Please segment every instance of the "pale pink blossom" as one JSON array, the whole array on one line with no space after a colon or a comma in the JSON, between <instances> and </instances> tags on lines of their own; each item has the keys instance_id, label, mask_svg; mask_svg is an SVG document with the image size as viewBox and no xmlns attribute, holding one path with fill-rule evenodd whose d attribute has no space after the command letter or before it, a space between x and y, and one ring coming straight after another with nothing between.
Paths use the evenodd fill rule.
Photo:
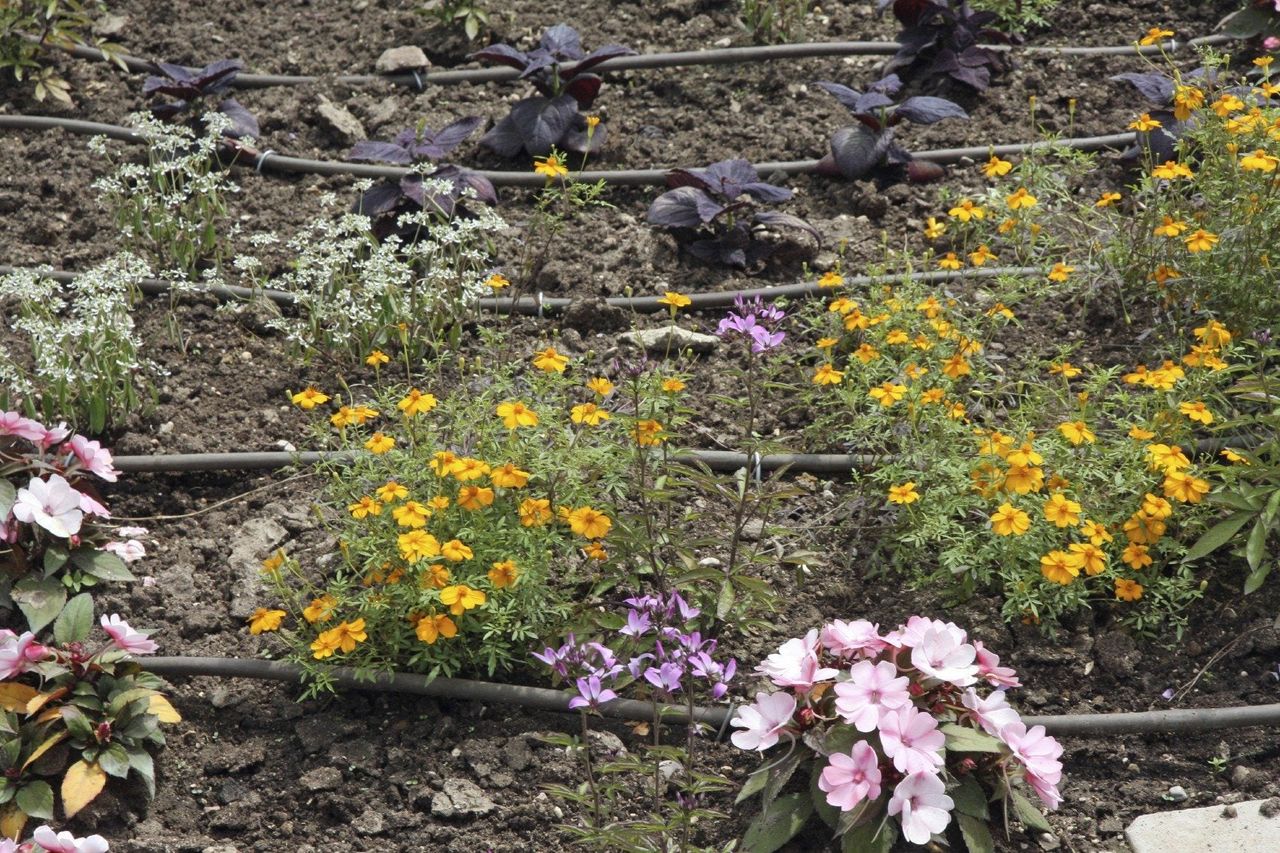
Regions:
<instances>
[{"instance_id":1,"label":"pale pink blossom","mask_svg":"<svg viewBox=\"0 0 1280 853\"><path fill-rule=\"evenodd\" d=\"M931 714L920 711L912 705L908 705L882 714L879 723L880 739L885 755L893 760L894 767L903 774L933 773L945 763L942 753L945 742L945 736L938 727L937 721Z\"/></svg>"},{"instance_id":2,"label":"pale pink blossom","mask_svg":"<svg viewBox=\"0 0 1280 853\"><path fill-rule=\"evenodd\" d=\"M909 775L898 784L889 801L887 811L890 816L899 816L904 838L910 843L920 845L927 844L934 835L942 832L950 822L950 811L954 806L954 800L945 794L945 784L940 777L930 772L918 772Z\"/></svg>"},{"instance_id":3,"label":"pale pink blossom","mask_svg":"<svg viewBox=\"0 0 1280 853\"><path fill-rule=\"evenodd\" d=\"M105 506L87 493L80 493L80 499L79 504L80 508L84 514L97 516L103 518L110 518L110 512Z\"/></svg>"},{"instance_id":4,"label":"pale pink blossom","mask_svg":"<svg viewBox=\"0 0 1280 853\"><path fill-rule=\"evenodd\" d=\"M732 744L742 749L764 751L777 743L781 734L791 722L797 706L796 700L790 693L780 692L769 694L761 692L757 694L755 703L740 708L730 722L731 726L744 729L731 735Z\"/></svg>"},{"instance_id":5,"label":"pale pink blossom","mask_svg":"<svg viewBox=\"0 0 1280 853\"><path fill-rule=\"evenodd\" d=\"M45 428L43 433L37 442L40 446L42 450L63 441L70 435L70 430L66 422L61 422L57 426Z\"/></svg>"},{"instance_id":6,"label":"pale pink blossom","mask_svg":"<svg viewBox=\"0 0 1280 853\"><path fill-rule=\"evenodd\" d=\"M952 622L944 622L920 616L911 616L905 625L885 636L885 640L897 648L912 648L921 642L925 633L931 629L943 629L955 637L957 643L962 644L967 642L967 633Z\"/></svg>"},{"instance_id":7,"label":"pale pink blossom","mask_svg":"<svg viewBox=\"0 0 1280 853\"><path fill-rule=\"evenodd\" d=\"M829 757L829 764L822 772L818 782L818 788L827 794L827 803L848 812L865 799L876 800L881 794L881 773L879 767L879 759L874 749L865 741L860 741L853 745L851 754L835 753Z\"/></svg>"},{"instance_id":8,"label":"pale pink blossom","mask_svg":"<svg viewBox=\"0 0 1280 853\"><path fill-rule=\"evenodd\" d=\"M978 666L974 663L976 650L974 646L964 642L962 636L958 636L944 627L934 626L925 631L918 643L913 646L910 658L912 664L922 675L962 687L969 686L977 682Z\"/></svg>"},{"instance_id":9,"label":"pale pink blossom","mask_svg":"<svg viewBox=\"0 0 1280 853\"><path fill-rule=\"evenodd\" d=\"M81 506L82 494L70 486L60 474L51 474L48 480L33 478L25 488L19 489L12 511L16 519L29 524L34 522L59 538L69 538L79 532L83 517Z\"/></svg>"},{"instance_id":10,"label":"pale pink blossom","mask_svg":"<svg viewBox=\"0 0 1280 853\"><path fill-rule=\"evenodd\" d=\"M46 434L46 428L41 424L23 416L16 412L2 412L0 416L0 435L9 435L35 442L40 441Z\"/></svg>"},{"instance_id":11,"label":"pale pink blossom","mask_svg":"<svg viewBox=\"0 0 1280 853\"><path fill-rule=\"evenodd\" d=\"M878 626L865 620L857 620L849 622L834 620L823 628L821 634L821 642L826 649L839 657L846 658L857 656L869 658L875 656L885 649L888 645L878 633Z\"/></svg>"},{"instance_id":12,"label":"pale pink blossom","mask_svg":"<svg viewBox=\"0 0 1280 853\"><path fill-rule=\"evenodd\" d=\"M145 634L135 630L117 614L107 615L103 614L100 621L102 627L120 650L133 654L151 654L157 651L158 645Z\"/></svg>"},{"instance_id":13,"label":"pale pink blossom","mask_svg":"<svg viewBox=\"0 0 1280 853\"><path fill-rule=\"evenodd\" d=\"M49 853L105 853L109 848L108 842L100 835L94 834L81 839L76 839L69 830L55 833L48 825L37 827L33 835L33 840Z\"/></svg>"},{"instance_id":14,"label":"pale pink blossom","mask_svg":"<svg viewBox=\"0 0 1280 853\"><path fill-rule=\"evenodd\" d=\"M1021 683L1016 674L1015 670L1009 667L1001 667L999 656L985 648L981 641L975 641L974 645L977 652L977 662L980 676L988 681L992 686L1001 687L1020 687Z\"/></svg>"},{"instance_id":15,"label":"pale pink blossom","mask_svg":"<svg viewBox=\"0 0 1280 853\"><path fill-rule=\"evenodd\" d=\"M817 682L832 680L838 673L837 669L820 667L818 656L818 629L811 629L804 638L790 639L758 666L756 671L768 677L779 687L787 687L807 692Z\"/></svg>"},{"instance_id":16,"label":"pale pink blossom","mask_svg":"<svg viewBox=\"0 0 1280 853\"><path fill-rule=\"evenodd\" d=\"M10 630L6 629L0 631L0 680L7 680L15 677L28 670L31 664L37 662L47 656L48 650L36 641L33 633L25 632L19 636Z\"/></svg>"},{"instance_id":17,"label":"pale pink blossom","mask_svg":"<svg viewBox=\"0 0 1280 853\"><path fill-rule=\"evenodd\" d=\"M1011 723L1021 721L1018 712L1009 706L1003 691L995 691L985 698L980 698L972 687L967 689L961 698L962 705L968 709L973 719L990 735L998 737L1002 728Z\"/></svg>"},{"instance_id":18,"label":"pale pink blossom","mask_svg":"<svg viewBox=\"0 0 1280 853\"><path fill-rule=\"evenodd\" d=\"M116 529L116 535L122 538L136 538L145 536L150 532L147 528L136 526L126 526Z\"/></svg>"},{"instance_id":19,"label":"pale pink blossom","mask_svg":"<svg viewBox=\"0 0 1280 853\"><path fill-rule=\"evenodd\" d=\"M893 663L885 661L874 664L870 661L862 660L850 667L850 680L838 682L833 689L836 696L835 708L842 718L861 732L868 733L876 729L880 722L882 715L910 704L911 698L908 691L909 679L904 676L899 677L897 668Z\"/></svg>"},{"instance_id":20,"label":"pale pink blossom","mask_svg":"<svg viewBox=\"0 0 1280 853\"><path fill-rule=\"evenodd\" d=\"M104 544L101 549L115 554L126 563L134 562L146 557L146 549L144 544L136 539L121 541L113 541Z\"/></svg>"},{"instance_id":21,"label":"pale pink blossom","mask_svg":"<svg viewBox=\"0 0 1280 853\"><path fill-rule=\"evenodd\" d=\"M4 839L0 839L0 853L19 853L20 849L17 843L11 839L6 838Z\"/></svg>"},{"instance_id":22,"label":"pale pink blossom","mask_svg":"<svg viewBox=\"0 0 1280 853\"><path fill-rule=\"evenodd\" d=\"M1009 747L1015 756L1026 768L1026 781L1048 808L1056 809L1062 800L1057 787L1061 780L1062 766L1060 759L1062 747L1054 738L1047 736L1044 726L1037 725L1027 729L1024 723L1020 721L1007 724L1000 732L999 736Z\"/></svg>"},{"instance_id":23,"label":"pale pink blossom","mask_svg":"<svg viewBox=\"0 0 1280 853\"><path fill-rule=\"evenodd\" d=\"M80 435L74 435L66 445L82 466L103 480L114 483L117 479L118 471L114 470L112 454L97 441L91 441Z\"/></svg>"},{"instance_id":24,"label":"pale pink blossom","mask_svg":"<svg viewBox=\"0 0 1280 853\"><path fill-rule=\"evenodd\" d=\"M1263 40L1262 45L1263 48L1268 51L1273 51L1280 50L1280 37L1270 36ZM1277 0L1278 5L1276 10L1280 11L1280 0Z\"/></svg>"}]
</instances>

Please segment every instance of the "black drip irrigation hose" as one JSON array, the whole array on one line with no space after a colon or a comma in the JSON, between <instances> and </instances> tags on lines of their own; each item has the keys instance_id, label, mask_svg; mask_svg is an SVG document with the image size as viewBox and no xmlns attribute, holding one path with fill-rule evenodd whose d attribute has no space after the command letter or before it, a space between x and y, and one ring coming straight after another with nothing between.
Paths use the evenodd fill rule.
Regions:
<instances>
[{"instance_id":1,"label":"black drip irrigation hose","mask_svg":"<svg viewBox=\"0 0 1280 853\"><path fill-rule=\"evenodd\" d=\"M805 43L656 53L610 59L595 66L594 72L640 70L695 66L732 64L836 56L886 56L895 54L902 46L896 42L841 41ZM279 86L294 86L325 82L343 85L361 85L386 83L423 89L427 86L519 80L519 71L509 68L461 69L380 75L281 75L246 73L238 74L231 84L236 88L251 89ZM988 49L1006 52L1056 56L1151 56L1176 53L1199 46L1221 45L1234 41L1227 35L1211 35L1185 41L1173 40L1154 45L1090 46L1025 46L987 45ZM154 62L128 55L110 56L93 47L75 46L67 51L78 58L122 63L133 73L159 73ZM572 69L577 63L566 63L563 68Z\"/></svg>"},{"instance_id":2,"label":"black drip irrigation hose","mask_svg":"<svg viewBox=\"0 0 1280 853\"><path fill-rule=\"evenodd\" d=\"M1049 734L1086 737L1165 732L1190 733L1258 726L1280 726L1280 704L1235 707L1118 713L1035 716L1022 717L1027 726L1043 725ZM324 671L336 687L349 690L408 694L569 713L570 694L552 689L452 678L429 679L419 674L385 673L369 678L359 678L353 668L328 666ZM157 657L140 661L146 670L164 678L185 677L245 678L303 684L306 676L300 667L285 662L245 659L205 657ZM632 721L652 721L655 705L645 701L618 699L602 704L599 712L607 717ZM721 738L728 732L734 706L694 707L693 720L710 726ZM659 707L663 722L684 723L690 721L687 707L663 705Z\"/></svg>"},{"instance_id":3,"label":"black drip irrigation hose","mask_svg":"<svg viewBox=\"0 0 1280 853\"><path fill-rule=\"evenodd\" d=\"M992 267L958 271L905 272L895 275L845 277L844 286L876 286L908 280L930 284L938 284L970 278L993 278L1005 276L1031 276L1044 274L1040 267ZM732 307L739 298L772 300L787 297L812 297L830 291L813 282L725 291L689 293L690 311ZM561 313L578 300L566 297L525 296L516 298L483 298L477 301L478 309L503 314L518 314L539 317ZM281 306L293 305L297 300L293 293L270 289L257 289L228 285L213 285L202 282L188 282L179 287L207 293L226 301L265 298ZM639 313L667 312L669 305L659 302L659 296L637 296L633 297L608 297L603 300L610 306ZM0 276L29 271L63 284L72 282L80 273L0 265ZM146 278L137 285L143 294L153 296L164 295L175 289L175 283L165 280Z\"/></svg>"},{"instance_id":4,"label":"black drip irrigation hose","mask_svg":"<svg viewBox=\"0 0 1280 853\"><path fill-rule=\"evenodd\" d=\"M991 154L1003 156L1018 155L1047 148L1066 147L1082 151L1124 148L1135 143L1134 132L1108 135L990 146L927 150L912 153L915 158L941 164L984 158ZM408 168L337 161L324 161L284 156L268 151L255 151L236 145L236 156L259 171L266 169L287 173L329 175L346 175L362 178L398 180L412 172ZM99 135L136 144L146 144L144 134L124 127L94 122L55 117L20 115L0 115L0 130L41 130L58 129L82 135ZM643 186L664 185L671 168L627 170L591 170L569 173L566 180L592 183L600 181L617 186ZM546 187L547 178L535 172L491 171L476 171L497 186L539 188ZM753 165L758 173L766 177L778 173L789 175L812 173L818 168L819 160L761 162Z\"/></svg>"}]
</instances>

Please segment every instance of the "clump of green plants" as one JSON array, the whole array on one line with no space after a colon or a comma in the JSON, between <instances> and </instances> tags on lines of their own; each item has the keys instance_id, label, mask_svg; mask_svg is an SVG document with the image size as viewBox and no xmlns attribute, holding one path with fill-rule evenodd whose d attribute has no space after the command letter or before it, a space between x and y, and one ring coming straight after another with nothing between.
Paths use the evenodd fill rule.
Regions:
<instances>
[{"instance_id":1,"label":"clump of green plants","mask_svg":"<svg viewBox=\"0 0 1280 853\"><path fill-rule=\"evenodd\" d=\"M159 374L159 368L141 356L141 343L131 312L139 296L138 283L151 273L146 264L133 254L121 253L63 285L34 271L20 271L0 278L1 328L8 332L9 342L0 345L0 406L20 407L32 416L68 417L79 427L95 435L148 403L150 388L149 377Z\"/></svg>"},{"instance_id":2,"label":"clump of green plants","mask_svg":"<svg viewBox=\"0 0 1280 853\"><path fill-rule=\"evenodd\" d=\"M50 97L68 105L72 103L70 83L60 76L55 68L45 63L51 50L91 45L101 51L123 68L119 45L90 37L93 15L104 6L98 0L8 0L0 6L0 73L10 74L18 83L34 81L34 96L38 102Z\"/></svg>"},{"instance_id":3,"label":"clump of green plants","mask_svg":"<svg viewBox=\"0 0 1280 853\"><path fill-rule=\"evenodd\" d=\"M428 0L420 8L421 12L443 28L460 26L469 41L473 41L477 39L482 29L489 27L489 12L479 0Z\"/></svg>"},{"instance_id":4,"label":"clump of green plants","mask_svg":"<svg viewBox=\"0 0 1280 853\"><path fill-rule=\"evenodd\" d=\"M1037 28L1052 29L1052 22L1049 16L1058 7L1060 0L969 0L969 5L976 11L994 13L1002 24L1001 29L1011 34L1021 34Z\"/></svg>"},{"instance_id":5,"label":"clump of green plants","mask_svg":"<svg viewBox=\"0 0 1280 853\"><path fill-rule=\"evenodd\" d=\"M810 6L810 0L741 0L741 23L756 43L763 44L797 41L804 37L804 21Z\"/></svg>"}]
</instances>

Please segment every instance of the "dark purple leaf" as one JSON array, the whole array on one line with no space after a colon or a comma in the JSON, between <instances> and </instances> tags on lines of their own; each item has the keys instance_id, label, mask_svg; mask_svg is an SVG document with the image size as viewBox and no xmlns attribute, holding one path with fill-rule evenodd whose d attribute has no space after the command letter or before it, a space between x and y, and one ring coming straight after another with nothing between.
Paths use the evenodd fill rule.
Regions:
<instances>
[{"instance_id":1,"label":"dark purple leaf","mask_svg":"<svg viewBox=\"0 0 1280 853\"><path fill-rule=\"evenodd\" d=\"M593 51L581 60L570 70L564 70L560 72L562 77L574 76L585 72L607 60L622 56L635 55L635 51L622 45L608 44Z\"/></svg>"},{"instance_id":2,"label":"dark purple leaf","mask_svg":"<svg viewBox=\"0 0 1280 853\"><path fill-rule=\"evenodd\" d=\"M558 146L578 114L576 100L570 95L562 95L554 99L538 97L524 99L513 106L510 116L522 138L525 151L532 156L543 156L549 154L554 146Z\"/></svg>"},{"instance_id":3,"label":"dark purple leaf","mask_svg":"<svg viewBox=\"0 0 1280 853\"><path fill-rule=\"evenodd\" d=\"M903 83L897 74L889 74L868 87L868 92L878 92L890 96L894 96L901 90Z\"/></svg>"},{"instance_id":4,"label":"dark purple leaf","mask_svg":"<svg viewBox=\"0 0 1280 853\"><path fill-rule=\"evenodd\" d=\"M711 192L718 194L728 201L733 201L745 193L759 201L773 203L788 200L792 195L793 191L760 181L755 168L746 159L732 159L715 163L702 170L692 170L693 174L702 180Z\"/></svg>"},{"instance_id":5,"label":"dark purple leaf","mask_svg":"<svg viewBox=\"0 0 1280 853\"><path fill-rule=\"evenodd\" d=\"M359 196L354 207L354 211L361 214L372 218L389 212L395 208L404 194L399 183L386 181L376 184Z\"/></svg>"},{"instance_id":6,"label":"dark purple leaf","mask_svg":"<svg viewBox=\"0 0 1280 853\"><path fill-rule=\"evenodd\" d=\"M1157 73L1123 73L1109 77L1113 80L1130 82L1140 94L1153 104L1160 106L1166 106L1172 103L1175 86L1174 82L1165 75Z\"/></svg>"},{"instance_id":7,"label":"dark purple leaf","mask_svg":"<svg viewBox=\"0 0 1280 853\"><path fill-rule=\"evenodd\" d=\"M456 179L461 185L473 189L477 199L485 203L495 205L499 202L495 187L488 178L472 170L455 167L448 167L457 169L457 175Z\"/></svg>"},{"instance_id":8,"label":"dark purple leaf","mask_svg":"<svg viewBox=\"0 0 1280 853\"><path fill-rule=\"evenodd\" d=\"M675 228L685 227L694 228L710 222L727 208L719 204L704 191L690 186L682 186L664 193L652 202L646 214L647 221L660 227Z\"/></svg>"},{"instance_id":9,"label":"dark purple leaf","mask_svg":"<svg viewBox=\"0 0 1280 853\"><path fill-rule=\"evenodd\" d=\"M521 74L521 78L529 78L555 66L557 62L556 57L539 48L528 55L528 63ZM550 85L543 74L535 83L539 89L546 92Z\"/></svg>"},{"instance_id":10,"label":"dark purple leaf","mask_svg":"<svg viewBox=\"0 0 1280 853\"><path fill-rule=\"evenodd\" d=\"M399 188L404 197L412 201L420 207L424 207L426 196L422 176L415 173L402 177L399 182Z\"/></svg>"},{"instance_id":11,"label":"dark purple leaf","mask_svg":"<svg viewBox=\"0 0 1280 853\"><path fill-rule=\"evenodd\" d=\"M929 96L914 96L903 101L893 112L893 119L906 120L917 124L928 125L949 118L967 119L968 115L964 109L950 100Z\"/></svg>"},{"instance_id":12,"label":"dark purple leaf","mask_svg":"<svg viewBox=\"0 0 1280 853\"><path fill-rule=\"evenodd\" d=\"M233 98L223 99L219 106L219 110L231 120L232 124L224 133L235 138L245 137L258 138L260 134L260 128L256 117Z\"/></svg>"},{"instance_id":13,"label":"dark purple leaf","mask_svg":"<svg viewBox=\"0 0 1280 853\"><path fill-rule=\"evenodd\" d=\"M585 74L573 78L564 88L564 93L571 95L577 102L580 109L589 109L597 96L602 84L602 80L599 76L592 74Z\"/></svg>"},{"instance_id":14,"label":"dark purple leaf","mask_svg":"<svg viewBox=\"0 0 1280 853\"><path fill-rule=\"evenodd\" d=\"M362 141L355 144L349 153L347 159L352 161L371 162L381 162L405 165L412 163L413 159L411 153L403 147L397 144L378 141Z\"/></svg>"},{"instance_id":15,"label":"dark purple leaf","mask_svg":"<svg viewBox=\"0 0 1280 853\"><path fill-rule=\"evenodd\" d=\"M392 141L396 144L407 149L411 148L417 139L417 131L413 128L409 128L399 132L393 137Z\"/></svg>"},{"instance_id":16,"label":"dark purple leaf","mask_svg":"<svg viewBox=\"0 0 1280 853\"><path fill-rule=\"evenodd\" d=\"M842 177L842 174L835 162L832 154L828 153L824 157L820 159L815 167L815 173L827 177Z\"/></svg>"},{"instance_id":17,"label":"dark purple leaf","mask_svg":"<svg viewBox=\"0 0 1280 853\"><path fill-rule=\"evenodd\" d=\"M858 101L863 95L859 92L841 84L828 81L817 81L815 84L833 96L843 105L854 112L858 112Z\"/></svg>"},{"instance_id":18,"label":"dark purple leaf","mask_svg":"<svg viewBox=\"0 0 1280 853\"><path fill-rule=\"evenodd\" d=\"M894 142L890 142L886 151L884 160L887 164L896 166L905 165L913 160L913 155L903 147Z\"/></svg>"},{"instance_id":19,"label":"dark purple leaf","mask_svg":"<svg viewBox=\"0 0 1280 853\"><path fill-rule=\"evenodd\" d=\"M243 63L238 60L226 59L213 62L197 73L191 80L206 95L217 94L229 88L236 75L243 67Z\"/></svg>"},{"instance_id":20,"label":"dark purple leaf","mask_svg":"<svg viewBox=\"0 0 1280 853\"><path fill-rule=\"evenodd\" d=\"M154 64L159 71L173 81L182 82L193 80L199 72L193 73L183 66L175 64L157 61Z\"/></svg>"},{"instance_id":21,"label":"dark purple leaf","mask_svg":"<svg viewBox=\"0 0 1280 853\"><path fill-rule=\"evenodd\" d=\"M468 116L451 123L437 132L424 129L421 141L413 144L411 148L412 155L416 158L434 161L440 160L460 144L485 120L479 116Z\"/></svg>"},{"instance_id":22,"label":"dark purple leaf","mask_svg":"<svg viewBox=\"0 0 1280 853\"><path fill-rule=\"evenodd\" d=\"M188 109L190 105L188 101L183 100L179 100L174 102L154 104L150 108L151 113L157 118L165 120L169 120L180 114Z\"/></svg>"},{"instance_id":23,"label":"dark purple leaf","mask_svg":"<svg viewBox=\"0 0 1280 853\"><path fill-rule=\"evenodd\" d=\"M523 71L529 64L529 57L524 53L506 44L494 44L468 55L468 59L504 65Z\"/></svg>"},{"instance_id":24,"label":"dark purple leaf","mask_svg":"<svg viewBox=\"0 0 1280 853\"><path fill-rule=\"evenodd\" d=\"M869 113L873 110L892 105L893 102L891 98L884 94L879 92L868 92L857 99L856 106L854 110L855 113Z\"/></svg>"},{"instance_id":25,"label":"dark purple leaf","mask_svg":"<svg viewBox=\"0 0 1280 853\"><path fill-rule=\"evenodd\" d=\"M607 137L607 127L603 124L597 124L593 131L588 135L585 117L579 116L574 125L564 137L564 149L580 154L589 154L598 152L604 147Z\"/></svg>"},{"instance_id":26,"label":"dark purple leaf","mask_svg":"<svg viewBox=\"0 0 1280 853\"><path fill-rule=\"evenodd\" d=\"M938 11L937 6L930 0L893 0L893 15L906 27L916 27L928 17Z\"/></svg>"},{"instance_id":27,"label":"dark purple leaf","mask_svg":"<svg viewBox=\"0 0 1280 853\"><path fill-rule=\"evenodd\" d=\"M906 164L908 181L915 183L925 183L935 181L945 176L946 172L942 165L929 161L913 159Z\"/></svg>"},{"instance_id":28,"label":"dark purple leaf","mask_svg":"<svg viewBox=\"0 0 1280 853\"><path fill-rule=\"evenodd\" d=\"M892 131L877 132L861 124L839 129L834 133L830 142L831 153L842 174L848 179L859 179L871 172L884 160L892 138Z\"/></svg>"},{"instance_id":29,"label":"dark purple leaf","mask_svg":"<svg viewBox=\"0 0 1280 853\"><path fill-rule=\"evenodd\" d=\"M578 60L583 58L580 36L575 29L565 24L558 24L544 30L540 42L540 46L551 53L557 54L561 60Z\"/></svg>"},{"instance_id":30,"label":"dark purple leaf","mask_svg":"<svg viewBox=\"0 0 1280 853\"><path fill-rule=\"evenodd\" d=\"M677 168L669 171L665 174L665 183L669 188L686 187L693 187L705 190L711 190L711 185L702 176L691 170Z\"/></svg>"},{"instance_id":31,"label":"dark purple leaf","mask_svg":"<svg viewBox=\"0 0 1280 853\"><path fill-rule=\"evenodd\" d=\"M981 92L989 88L990 84L990 70L985 67L974 67L960 66L950 73L951 77L959 82L966 84Z\"/></svg>"},{"instance_id":32,"label":"dark purple leaf","mask_svg":"<svg viewBox=\"0 0 1280 853\"><path fill-rule=\"evenodd\" d=\"M501 157L508 159L515 158L524 149L524 138L511 114L504 117L492 128L481 137L480 143L489 148Z\"/></svg>"},{"instance_id":33,"label":"dark purple leaf","mask_svg":"<svg viewBox=\"0 0 1280 853\"><path fill-rule=\"evenodd\" d=\"M812 235L820 246L822 242L820 233L806 221L794 215L773 211L760 211L753 216L753 223L773 227L781 227L801 230Z\"/></svg>"}]
</instances>

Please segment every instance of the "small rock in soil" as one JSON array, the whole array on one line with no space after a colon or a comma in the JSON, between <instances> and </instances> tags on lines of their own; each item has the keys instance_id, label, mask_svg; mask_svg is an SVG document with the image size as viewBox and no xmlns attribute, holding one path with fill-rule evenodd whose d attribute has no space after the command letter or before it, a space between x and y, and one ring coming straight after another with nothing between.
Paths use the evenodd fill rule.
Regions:
<instances>
[{"instance_id":1,"label":"small rock in soil","mask_svg":"<svg viewBox=\"0 0 1280 853\"><path fill-rule=\"evenodd\" d=\"M399 104L395 97L388 97L364 109L365 121L366 126L375 130L391 123L399 112Z\"/></svg>"},{"instance_id":2,"label":"small rock in soil","mask_svg":"<svg viewBox=\"0 0 1280 853\"><path fill-rule=\"evenodd\" d=\"M1046 851L1052 851L1061 848L1061 842L1055 835L1045 833L1039 836L1037 840L1040 847Z\"/></svg>"},{"instance_id":3,"label":"small rock in soil","mask_svg":"<svg viewBox=\"0 0 1280 853\"><path fill-rule=\"evenodd\" d=\"M522 737L513 737L507 740L502 752L502 758L507 767L514 771L519 772L528 768L533 761L533 755L527 741Z\"/></svg>"},{"instance_id":4,"label":"small rock in soil","mask_svg":"<svg viewBox=\"0 0 1280 853\"><path fill-rule=\"evenodd\" d=\"M288 536L288 531L273 519L259 516L251 519L241 526L232 537L228 562L234 576L230 597L230 615L233 620L246 620L260 604L265 591L261 582L261 564L274 550L284 543Z\"/></svg>"},{"instance_id":5,"label":"small rock in soil","mask_svg":"<svg viewBox=\"0 0 1280 853\"><path fill-rule=\"evenodd\" d=\"M1164 798L1171 802L1182 802L1188 799L1188 794L1182 786L1176 785L1169 788L1167 793Z\"/></svg>"},{"instance_id":6,"label":"small rock in soil","mask_svg":"<svg viewBox=\"0 0 1280 853\"><path fill-rule=\"evenodd\" d=\"M337 790L343 784L343 775L337 768L329 767L322 767L307 772L299 778L299 784L305 791L316 792Z\"/></svg>"},{"instance_id":7,"label":"small rock in soil","mask_svg":"<svg viewBox=\"0 0 1280 853\"><path fill-rule=\"evenodd\" d=\"M619 737L611 732L600 730L591 730L588 737L596 750L614 756L621 756L627 754L627 750Z\"/></svg>"},{"instance_id":8,"label":"small rock in soil","mask_svg":"<svg viewBox=\"0 0 1280 853\"><path fill-rule=\"evenodd\" d=\"M600 332L612 332L627 328L629 321L625 312L621 308L609 305L603 297L594 299L574 299L566 309L561 320L564 327L573 329L583 334L590 334Z\"/></svg>"},{"instance_id":9,"label":"small rock in soil","mask_svg":"<svg viewBox=\"0 0 1280 853\"><path fill-rule=\"evenodd\" d=\"M375 67L376 71L381 74L391 74L405 72L420 71L429 67L430 63L425 53L417 46L409 45L392 48L383 52L376 62Z\"/></svg>"},{"instance_id":10,"label":"small rock in soil","mask_svg":"<svg viewBox=\"0 0 1280 853\"><path fill-rule=\"evenodd\" d=\"M442 791L431 798L431 812L433 816L442 818L461 817L478 817L490 813L497 805L477 786L468 780L453 778L445 781Z\"/></svg>"},{"instance_id":11,"label":"small rock in soil","mask_svg":"<svg viewBox=\"0 0 1280 853\"><path fill-rule=\"evenodd\" d=\"M1274 818L1280 815L1280 797L1274 797L1262 803L1259 809L1260 815L1266 818Z\"/></svg>"},{"instance_id":12,"label":"small rock in soil","mask_svg":"<svg viewBox=\"0 0 1280 853\"><path fill-rule=\"evenodd\" d=\"M709 335L686 330L674 325L669 325L657 329L637 330L625 333L619 336L620 341L642 349L652 354L665 354L678 355L687 349L697 353L704 354L713 351L719 343L719 338L713 335Z\"/></svg>"},{"instance_id":13,"label":"small rock in soil","mask_svg":"<svg viewBox=\"0 0 1280 853\"><path fill-rule=\"evenodd\" d=\"M349 145L367 138L366 132L359 120L342 105L332 103L322 94L316 112L323 124L336 136L339 141Z\"/></svg>"},{"instance_id":14,"label":"small rock in soil","mask_svg":"<svg viewBox=\"0 0 1280 853\"><path fill-rule=\"evenodd\" d=\"M384 832L385 824L382 814L371 808L366 808L358 818L351 824L358 835L376 835Z\"/></svg>"},{"instance_id":15,"label":"small rock in soil","mask_svg":"<svg viewBox=\"0 0 1280 853\"><path fill-rule=\"evenodd\" d=\"M1267 774L1239 764L1231 772L1230 780L1233 787L1252 793L1258 792L1265 788L1269 781Z\"/></svg>"},{"instance_id":16,"label":"small rock in soil","mask_svg":"<svg viewBox=\"0 0 1280 853\"><path fill-rule=\"evenodd\" d=\"M1103 834L1121 834L1124 830L1123 822L1119 819L1114 817L1110 817L1102 820L1099 825L1099 831Z\"/></svg>"},{"instance_id":17,"label":"small rock in soil","mask_svg":"<svg viewBox=\"0 0 1280 853\"><path fill-rule=\"evenodd\" d=\"M106 14L97 19L92 26L93 34L100 37L110 39L118 38L127 28L129 21L128 16L119 14Z\"/></svg>"},{"instance_id":18,"label":"small rock in soil","mask_svg":"<svg viewBox=\"0 0 1280 853\"><path fill-rule=\"evenodd\" d=\"M741 537L744 541L751 542L755 542L759 540L763 533L764 524L762 520L758 519L751 519L742 525Z\"/></svg>"},{"instance_id":19,"label":"small rock in soil","mask_svg":"<svg viewBox=\"0 0 1280 853\"><path fill-rule=\"evenodd\" d=\"M1226 805L1221 813L1222 818L1231 819L1238 817L1238 811L1234 805Z\"/></svg>"}]
</instances>

